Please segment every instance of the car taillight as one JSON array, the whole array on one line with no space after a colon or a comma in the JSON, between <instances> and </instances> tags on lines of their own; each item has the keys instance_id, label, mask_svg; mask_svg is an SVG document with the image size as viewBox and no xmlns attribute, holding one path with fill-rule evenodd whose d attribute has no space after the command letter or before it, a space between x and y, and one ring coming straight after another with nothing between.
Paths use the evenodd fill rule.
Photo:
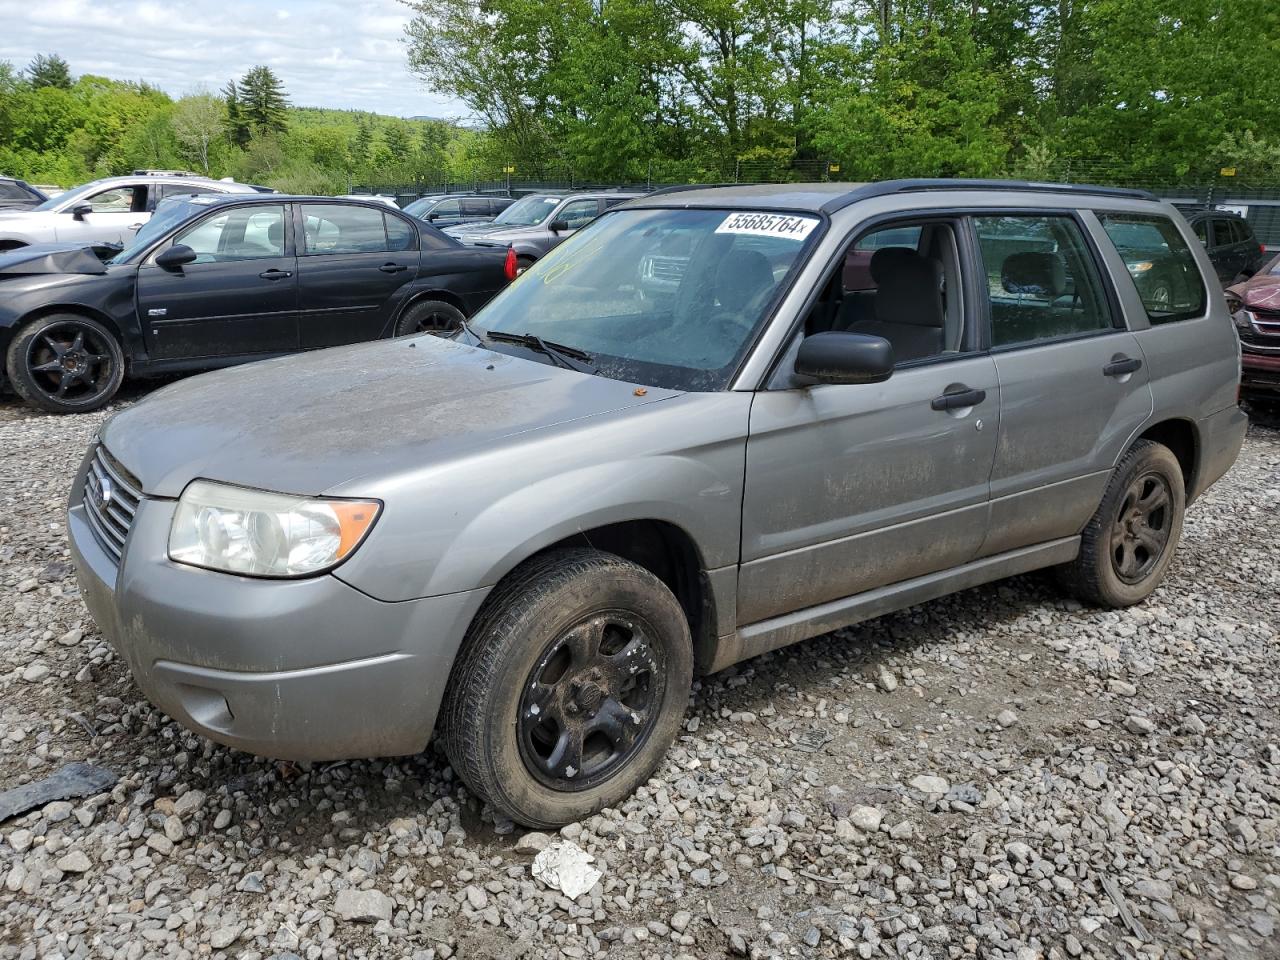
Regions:
<instances>
[{"instance_id":1,"label":"car taillight","mask_svg":"<svg viewBox=\"0 0 1280 960\"><path fill-rule=\"evenodd\" d=\"M508 246L504 267L505 278L509 281L513 281L518 274L518 264L516 254L513 247Z\"/></svg>"}]
</instances>

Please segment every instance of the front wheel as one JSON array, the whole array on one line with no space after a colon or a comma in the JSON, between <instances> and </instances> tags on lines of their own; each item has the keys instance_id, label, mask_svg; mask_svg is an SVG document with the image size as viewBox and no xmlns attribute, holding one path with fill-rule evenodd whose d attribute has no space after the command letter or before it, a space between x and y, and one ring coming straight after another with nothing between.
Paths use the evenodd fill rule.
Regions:
<instances>
[{"instance_id":1,"label":"front wheel","mask_svg":"<svg viewBox=\"0 0 1280 960\"><path fill-rule=\"evenodd\" d=\"M6 372L15 392L28 403L53 413L92 412L108 403L118 390L123 380L125 363L122 348L114 334L99 322L88 317L71 314L55 314L31 322L19 330L6 351Z\"/></svg>"},{"instance_id":2,"label":"front wheel","mask_svg":"<svg viewBox=\"0 0 1280 960\"><path fill-rule=\"evenodd\" d=\"M428 300L415 303L405 310L396 323L392 335L396 337L424 334L431 334L442 337L451 335L462 327L465 317L461 310L447 302L435 300Z\"/></svg>"},{"instance_id":3,"label":"front wheel","mask_svg":"<svg viewBox=\"0 0 1280 960\"><path fill-rule=\"evenodd\" d=\"M1083 599L1109 609L1129 606L1145 600L1161 582L1172 561L1181 532L1185 508L1185 488L1181 465L1167 446L1141 439L1126 453L1114 471L1100 505L1083 532L1080 553L1074 561L1060 569L1065 588Z\"/></svg>"},{"instance_id":4,"label":"front wheel","mask_svg":"<svg viewBox=\"0 0 1280 960\"><path fill-rule=\"evenodd\" d=\"M672 591L648 571L613 554L575 548L551 552L528 563L497 586L472 626L451 676L443 712L444 747L453 766L471 788L511 820L537 828L559 827L619 803L650 777L678 732L691 688L693 659L688 622Z\"/></svg>"}]
</instances>

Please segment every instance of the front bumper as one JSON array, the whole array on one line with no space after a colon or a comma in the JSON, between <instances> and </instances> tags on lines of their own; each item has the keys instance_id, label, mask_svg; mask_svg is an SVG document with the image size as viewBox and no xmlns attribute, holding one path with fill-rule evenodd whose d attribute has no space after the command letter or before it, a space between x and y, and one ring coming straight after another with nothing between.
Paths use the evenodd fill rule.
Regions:
<instances>
[{"instance_id":1,"label":"front bumper","mask_svg":"<svg viewBox=\"0 0 1280 960\"><path fill-rule=\"evenodd\" d=\"M103 549L85 517L84 468L73 486L68 514L68 533L83 598L98 627L124 659L146 697L181 724L217 742L263 756L294 760L328 760L413 754L422 750L429 740L455 654L486 591L480 590L396 603L381 602L328 575L300 580L261 580L187 567L167 559L167 537L176 501L145 498L140 502L119 564Z\"/></svg>"},{"instance_id":2,"label":"front bumper","mask_svg":"<svg viewBox=\"0 0 1280 960\"><path fill-rule=\"evenodd\" d=\"M1247 391L1257 391L1280 392L1280 351L1267 354L1243 350L1241 356L1242 375L1241 386Z\"/></svg>"}]
</instances>

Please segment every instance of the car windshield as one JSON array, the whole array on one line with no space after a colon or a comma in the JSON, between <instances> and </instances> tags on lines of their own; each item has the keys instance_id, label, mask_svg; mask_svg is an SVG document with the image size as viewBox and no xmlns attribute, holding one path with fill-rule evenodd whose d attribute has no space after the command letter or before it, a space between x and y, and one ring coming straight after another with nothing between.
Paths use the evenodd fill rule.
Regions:
<instances>
[{"instance_id":1,"label":"car windshield","mask_svg":"<svg viewBox=\"0 0 1280 960\"><path fill-rule=\"evenodd\" d=\"M404 213L408 214L415 217L420 217L439 201L440 197L424 197L413 201L402 208Z\"/></svg>"},{"instance_id":2,"label":"car windshield","mask_svg":"<svg viewBox=\"0 0 1280 960\"><path fill-rule=\"evenodd\" d=\"M495 223L515 226L533 226L542 223L559 203L562 198L554 196L543 196L529 195L510 205L491 222Z\"/></svg>"},{"instance_id":3,"label":"car windshield","mask_svg":"<svg viewBox=\"0 0 1280 960\"><path fill-rule=\"evenodd\" d=\"M552 345L583 351L600 376L671 389L706 392L725 389L791 274L800 267L817 237L818 216L715 209L625 209L609 212L565 241L511 284L471 320L470 329L482 338L491 333L540 337ZM486 346L504 352L533 351L531 347L490 339Z\"/></svg>"},{"instance_id":4,"label":"car windshield","mask_svg":"<svg viewBox=\"0 0 1280 960\"><path fill-rule=\"evenodd\" d=\"M96 191L100 188L102 181L93 181L50 198L33 209L40 211L50 210L71 203Z\"/></svg>"},{"instance_id":5,"label":"car windshield","mask_svg":"<svg viewBox=\"0 0 1280 960\"><path fill-rule=\"evenodd\" d=\"M207 202L192 202L190 197L168 199L161 201L154 214L138 231L120 253L106 262L113 264L119 264L128 262L177 225L208 206Z\"/></svg>"}]
</instances>

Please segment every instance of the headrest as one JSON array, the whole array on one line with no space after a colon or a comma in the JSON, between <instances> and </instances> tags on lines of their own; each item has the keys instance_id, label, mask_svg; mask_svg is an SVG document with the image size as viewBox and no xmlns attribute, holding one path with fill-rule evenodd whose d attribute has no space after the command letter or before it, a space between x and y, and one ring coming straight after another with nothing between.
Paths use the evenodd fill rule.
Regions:
<instances>
[{"instance_id":1,"label":"headrest","mask_svg":"<svg viewBox=\"0 0 1280 960\"><path fill-rule=\"evenodd\" d=\"M906 247L884 247L875 251L870 260L868 268L872 279L877 285L881 284L888 273L894 266L903 262L919 259L920 255L913 249Z\"/></svg>"},{"instance_id":2,"label":"headrest","mask_svg":"<svg viewBox=\"0 0 1280 960\"><path fill-rule=\"evenodd\" d=\"M1013 254L1006 258L1002 267L1002 287L1008 293L1052 300L1062 295L1066 289L1066 270L1063 258L1057 253L1025 251Z\"/></svg>"},{"instance_id":3,"label":"headrest","mask_svg":"<svg viewBox=\"0 0 1280 960\"><path fill-rule=\"evenodd\" d=\"M268 241L274 246L283 248L284 230L283 222L279 220L275 220L269 225L267 233Z\"/></svg>"},{"instance_id":4,"label":"headrest","mask_svg":"<svg viewBox=\"0 0 1280 960\"><path fill-rule=\"evenodd\" d=\"M743 310L760 293L772 287L774 280L771 264L766 256L757 250L747 249L735 249L729 251L721 260L717 268L716 279L716 297L724 309L732 311Z\"/></svg>"},{"instance_id":5,"label":"headrest","mask_svg":"<svg viewBox=\"0 0 1280 960\"><path fill-rule=\"evenodd\" d=\"M887 323L940 328L944 326L944 308L942 296L942 268L938 262L905 248L884 248L876 254L887 253L891 255L881 258L881 270L875 302L875 319ZM871 269L875 269L874 257Z\"/></svg>"}]
</instances>

